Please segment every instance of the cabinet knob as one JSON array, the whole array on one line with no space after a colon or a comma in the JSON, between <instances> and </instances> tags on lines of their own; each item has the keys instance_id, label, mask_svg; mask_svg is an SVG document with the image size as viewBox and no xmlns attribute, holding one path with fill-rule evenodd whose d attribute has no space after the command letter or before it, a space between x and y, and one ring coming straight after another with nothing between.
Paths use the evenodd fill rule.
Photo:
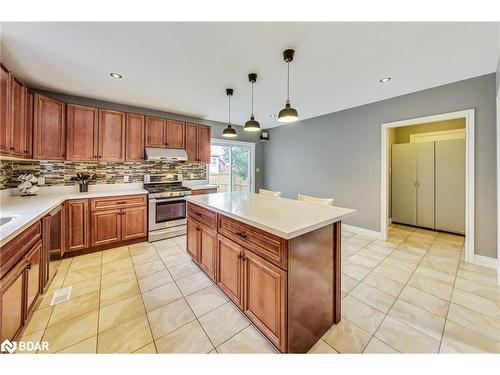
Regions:
<instances>
[{"instance_id":1,"label":"cabinet knob","mask_svg":"<svg viewBox=\"0 0 500 375\"><path fill-rule=\"evenodd\" d=\"M32 267L32 263L31 262L27 264L27 270L31 270Z\"/></svg>"},{"instance_id":2,"label":"cabinet knob","mask_svg":"<svg viewBox=\"0 0 500 375\"><path fill-rule=\"evenodd\" d=\"M196 230L199 231L202 229L199 227L197 227Z\"/></svg>"},{"instance_id":3,"label":"cabinet knob","mask_svg":"<svg viewBox=\"0 0 500 375\"><path fill-rule=\"evenodd\" d=\"M247 238L247 234L244 232L236 232L237 235L243 238Z\"/></svg>"},{"instance_id":4,"label":"cabinet knob","mask_svg":"<svg viewBox=\"0 0 500 375\"><path fill-rule=\"evenodd\" d=\"M15 147L10 147L10 148L11 151L15 151L16 150Z\"/></svg>"}]
</instances>

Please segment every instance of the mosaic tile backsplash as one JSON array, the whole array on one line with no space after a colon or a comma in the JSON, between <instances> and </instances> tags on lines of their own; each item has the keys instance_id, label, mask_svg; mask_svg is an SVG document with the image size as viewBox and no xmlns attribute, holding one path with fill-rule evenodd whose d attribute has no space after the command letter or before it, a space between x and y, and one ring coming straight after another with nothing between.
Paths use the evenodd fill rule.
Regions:
<instances>
[{"instance_id":1,"label":"mosaic tile backsplash","mask_svg":"<svg viewBox=\"0 0 500 375\"><path fill-rule=\"evenodd\" d=\"M45 177L45 186L75 185L75 181L70 181L71 177L76 176L77 173L82 173L97 174L96 184L103 184L124 183L123 176L129 176L129 182L142 182L144 174L182 174L184 180L207 180L206 164L195 164L180 162L167 163L159 161L145 161L141 163L126 162L122 163L88 162L54 161L12 160L1 160L0 179L0 189L16 188L19 183L16 178L25 173L31 173L38 177Z\"/></svg>"}]
</instances>

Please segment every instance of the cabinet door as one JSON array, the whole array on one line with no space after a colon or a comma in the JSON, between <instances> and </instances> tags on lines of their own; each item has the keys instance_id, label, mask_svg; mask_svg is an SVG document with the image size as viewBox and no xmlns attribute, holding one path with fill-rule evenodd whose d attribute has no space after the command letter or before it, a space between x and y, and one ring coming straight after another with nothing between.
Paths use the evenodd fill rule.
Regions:
<instances>
[{"instance_id":1,"label":"cabinet door","mask_svg":"<svg viewBox=\"0 0 500 375\"><path fill-rule=\"evenodd\" d=\"M125 113L116 111L106 110L99 109L99 161L108 161L121 162L125 161Z\"/></svg>"},{"instance_id":2,"label":"cabinet door","mask_svg":"<svg viewBox=\"0 0 500 375\"><path fill-rule=\"evenodd\" d=\"M207 275L215 281L216 279L216 266L217 250L216 252L217 244L217 235L216 231L202 225L200 225L201 230L200 231L199 262L199 266L204 270Z\"/></svg>"},{"instance_id":3,"label":"cabinet door","mask_svg":"<svg viewBox=\"0 0 500 375\"><path fill-rule=\"evenodd\" d=\"M208 126L198 125L198 154L197 161L203 163L210 163L211 139L211 128Z\"/></svg>"},{"instance_id":4,"label":"cabinet door","mask_svg":"<svg viewBox=\"0 0 500 375\"><path fill-rule=\"evenodd\" d=\"M10 125L10 72L4 65L0 64L0 153L5 154L9 154L9 144L10 142L9 137L9 133L8 129Z\"/></svg>"},{"instance_id":5,"label":"cabinet door","mask_svg":"<svg viewBox=\"0 0 500 375\"><path fill-rule=\"evenodd\" d=\"M287 276L286 272L255 254L245 249L244 256L244 306L243 311L247 316L271 342L283 352L286 350L286 329L285 325L286 311L286 294Z\"/></svg>"},{"instance_id":6,"label":"cabinet door","mask_svg":"<svg viewBox=\"0 0 500 375\"><path fill-rule=\"evenodd\" d=\"M9 148L11 156L24 157L24 142L25 120L25 109L26 89L23 84L11 75L11 107L10 112L11 116L10 120L10 144Z\"/></svg>"},{"instance_id":7,"label":"cabinet door","mask_svg":"<svg viewBox=\"0 0 500 375\"><path fill-rule=\"evenodd\" d=\"M147 207L145 206L138 207L124 208L121 213L122 217L122 235L121 239L126 240L143 237L147 236Z\"/></svg>"},{"instance_id":8,"label":"cabinet door","mask_svg":"<svg viewBox=\"0 0 500 375\"><path fill-rule=\"evenodd\" d=\"M243 247L221 235L218 236L217 257L217 262L216 283L234 303L242 309L243 307L243 263L242 258L244 251Z\"/></svg>"},{"instance_id":9,"label":"cabinet door","mask_svg":"<svg viewBox=\"0 0 500 375\"><path fill-rule=\"evenodd\" d=\"M433 229L435 225L434 221L435 203L434 164L434 142L421 142L416 143L417 151L417 209L416 224L419 226Z\"/></svg>"},{"instance_id":10,"label":"cabinet door","mask_svg":"<svg viewBox=\"0 0 500 375\"><path fill-rule=\"evenodd\" d=\"M65 103L37 94L35 94L34 103L34 110L33 159L50 160L65 160L66 139L65 108Z\"/></svg>"},{"instance_id":11,"label":"cabinet door","mask_svg":"<svg viewBox=\"0 0 500 375\"><path fill-rule=\"evenodd\" d=\"M198 262L199 245L200 239L200 235L199 233L201 229L199 224L187 217L187 240L186 249L189 256L196 262Z\"/></svg>"},{"instance_id":12,"label":"cabinet door","mask_svg":"<svg viewBox=\"0 0 500 375\"><path fill-rule=\"evenodd\" d=\"M23 325L25 316L24 309L25 304L24 299L25 269L25 262L18 262L20 263L16 266L0 280L0 329L1 333L0 342L2 342L6 339L12 340L22 326Z\"/></svg>"},{"instance_id":13,"label":"cabinet door","mask_svg":"<svg viewBox=\"0 0 500 375\"><path fill-rule=\"evenodd\" d=\"M188 156L188 161L197 161L198 157L198 127L196 124L192 124L186 123L185 128L185 149Z\"/></svg>"},{"instance_id":14,"label":"cabinet door","mask_svg":"<svg viewBox=\"0 0 500 375\"><path fill-rule=\"evenodd\" d=\"M23 154L25 158L32 158L32 150L33 128L33 116L34 94L28 89L26 95L25 114L25 118L24 141L24 147Z\"/></svg>"},{"instance_id":15,"label":"cabinet door","mask_svg":"<svg viewBox=\"0 0 500 375\"><path fill-rule=\"evenodd\" d=\"M97 246L117 242L121 240L121 212L120 208L115 210L97 211L92 212L91 217L92 238L91 242L91 246Z\"/></svg>"},{"instance_id":16,"label":"cabinet door","mask_svg":"<svg viewBox=\"0 0 500 375\"><path fill-rule=\"evenodd\" d=\"M98 148L98 108L69 104L67 106L67 160L86 161L97 160Z\"/></svg>"},{"instance_id":17,"label":"cabinet door","mask_svg":"<svg viewBox=\"0 0 500 375\"><path fill-rule=\"evenodd\" d=\"M81 250L89 247L89 208L87 199L83 199L81 200L73 200L65 202L66 206L67 223L66 228L67 234L66 247L68 251Z\"/></svg>"},{"instance_id":18,"label":"cabinet door","mask_svg":"<svg viewBox=\"0 0 500 375\"><path fill-rule=\"evenodd\" d=\"M146 140L146 147L166 147L166 136L165 132L166 128L166 120L161 118L151 117L147 116L146 119L146 130L145 134Z\"/></svg>"},{"instance_id":19,"label":"cabinet door","mask_svg":"<svg viewBox=\"0 0 500 375\"><path fill-rule=\"evenodd\" d=\"M167 120L166 127L166 139L168 148L183 149L185 148L185 123L180 121L171 120Z\"/></svg>"},{"instance_id":20,"label":"cabinet door","mask_svg":"<svg viewBox=\"0 0 500 375\"><path fill-rule=\"evenodd\" d=\"M41 289L42 263L42 243L40 240L32 249L28 254L26 258L26 272L27 276L26 281L26 307L27 315L29 315L37 300L41 293Z\"/></svg>"},{"instance_id":21,"label":"cabinet door","mask_svg":"<svg viewBox=\"0 0 500 375\"><path fill-rule=\"evenodd\" d=\"M144 158L144 152L145 144L144 140L145 124L145 117L141 115L126 113L126 161L142 161Z\"/></svg>"}]
</instances>

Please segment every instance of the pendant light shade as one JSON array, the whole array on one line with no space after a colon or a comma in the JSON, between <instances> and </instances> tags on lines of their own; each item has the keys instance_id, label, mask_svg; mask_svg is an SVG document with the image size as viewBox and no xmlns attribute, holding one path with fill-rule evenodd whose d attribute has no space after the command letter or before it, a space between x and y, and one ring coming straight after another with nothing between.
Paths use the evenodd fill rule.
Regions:
<instances>
[{"instance_id":1,"label":"pendant light shade","mask_svg":"<svg viewBox=\"0 0 500 375\"><path fill-rule=\"evenodd\" d=\"M236 131L231 125L231 98L233 94L233 89L228 88L227 90L226 88L226 94L228 97L228 105L229 109L228 114L228 123L227 127L223 130L223 137L229 138L233 138L237 136Z\"/></svg>"},{"instance_id":2,"label":"pendant light shade","mask_svg":"<svg viewBox=\"0 0 500 375\"><path fill-rule=\"evenodd\" d=\"M293 122L298 120L298 114L297 110L291 107L289 92L290 94L290 64L293 60L295 50L291 49L288 49L283 52L284 61L287 63L287 99L285 104L285 108L280 111L278 115L278 121L287 123L289 122Z\"/></svg>"},{"instance_id":3,"label":"pendant light shade","mask_svg":"<svg viewBox=\"0 0 500 375\"><path fill-rule=\"evenodd\" d=\"M252 86L252 91L251 98L252 96L251 104L252 102L251 109L251 115L250 120L247 121L244 126L244 130L247 131L252 132L256 132L261 130L259 122L255 120L254 116L253 105L253 91L254 83L256 82L257 78L257 74L255 73L250 73L248 76L250 82Z\"/></svg>"}]
</instances>

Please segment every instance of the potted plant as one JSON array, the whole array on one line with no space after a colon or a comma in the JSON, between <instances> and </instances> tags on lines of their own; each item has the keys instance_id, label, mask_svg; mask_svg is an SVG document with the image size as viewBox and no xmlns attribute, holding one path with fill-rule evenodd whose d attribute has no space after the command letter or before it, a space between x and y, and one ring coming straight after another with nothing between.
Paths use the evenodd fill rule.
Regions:
<instances>
[{"instance_id":1,"label":"potted plant","mask_svg":"<svg viewBox=\"0 0 500 375\"><path fill-rule=\"evenodd\" d=\"M79 185L80 192L88 192L88 186L91 181L95 181L97 176L94 174L92 175L84 173L77 173L77 175L76 176L71 178L70 180L73 181L77 181Z\"/></svg>"}]
</instances>

